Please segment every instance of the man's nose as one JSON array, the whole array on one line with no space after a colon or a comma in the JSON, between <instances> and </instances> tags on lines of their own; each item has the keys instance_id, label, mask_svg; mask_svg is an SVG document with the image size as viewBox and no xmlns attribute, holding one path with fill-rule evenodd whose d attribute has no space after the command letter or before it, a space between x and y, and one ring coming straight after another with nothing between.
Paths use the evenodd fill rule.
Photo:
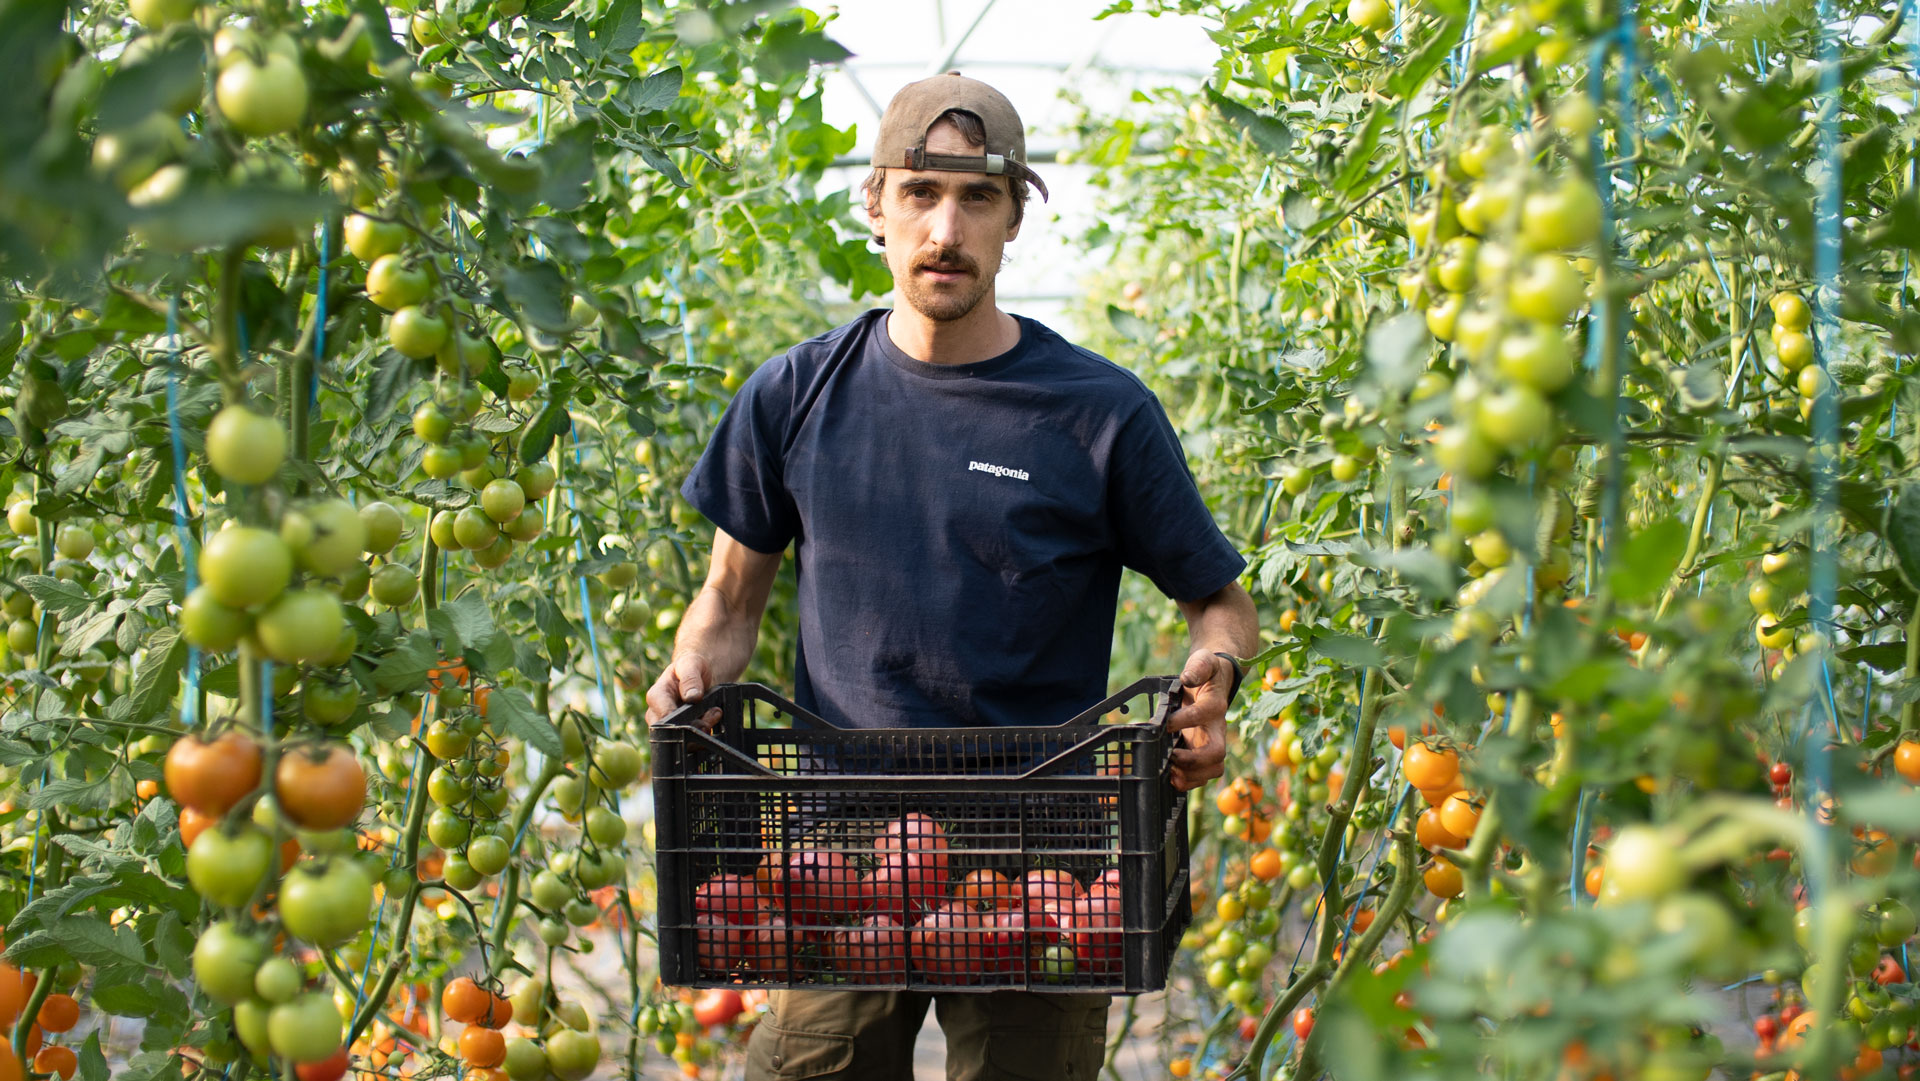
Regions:
<instances>
[{"instance_id":1,"label":"man's nose","mask_svg":"<svg viewBox=\"0 0 1920 1081\"><path fill-rule=\"evenodd\" d=\"M959 199L949 197L940 200L933 211L929 224L929 242L938 249L959 248L962 237L962 222Z\"/></svg>"}]
</instances>

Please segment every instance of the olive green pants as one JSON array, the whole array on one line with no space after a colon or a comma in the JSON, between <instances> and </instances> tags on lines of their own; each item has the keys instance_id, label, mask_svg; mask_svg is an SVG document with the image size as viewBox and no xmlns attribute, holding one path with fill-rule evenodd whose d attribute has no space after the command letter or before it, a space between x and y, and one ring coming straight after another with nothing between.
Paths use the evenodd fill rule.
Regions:
<instances>
[{"instance_id":1,"label":"olive green pants","mask_svg":"<svg viewBox=\"0 0 1920 1081\"><path fill-rule=\"evenodd\" d=\"M933 994L913 992L773 991L769 997L770 1010L751 1035L747 1052L746 1081L913 1081L913 1046L931 1004L947 1041L947 1081L1093 1081L1103 1063L1109 995L1012 992Z\"/></svg>"}]
</instances>

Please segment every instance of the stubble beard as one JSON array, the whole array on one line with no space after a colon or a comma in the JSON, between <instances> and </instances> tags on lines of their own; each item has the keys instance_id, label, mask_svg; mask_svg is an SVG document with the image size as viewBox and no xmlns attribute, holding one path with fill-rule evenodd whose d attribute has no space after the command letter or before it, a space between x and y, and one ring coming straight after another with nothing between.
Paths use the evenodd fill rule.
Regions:
<instances>
[{"instance_id":1,"label":"stubble beard","mask_svg":"<svg viewBox=\"0 0 1920 1081\"><path fill-rule=\"evenodd\" d=\"M914 310L934 323L952 323L963 319L973 312L992 289L993 279L980 273L978 265L969 259L965 268L971 273L969 278L945 287L931 285L920 276L921 266L936 259L922 257L914 260L907 274L899 280L902 297Z\"/></svg>"}]
</instances>

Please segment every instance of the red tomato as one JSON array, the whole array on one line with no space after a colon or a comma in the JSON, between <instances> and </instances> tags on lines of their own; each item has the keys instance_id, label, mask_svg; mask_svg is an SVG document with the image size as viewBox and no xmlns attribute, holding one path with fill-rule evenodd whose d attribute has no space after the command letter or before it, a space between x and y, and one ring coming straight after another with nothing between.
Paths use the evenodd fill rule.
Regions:
<instances>
[{"instance_id":1,"label":"red tomato","mask_svg":"<svg viewBox=\"0 0 1920 1081\"><path fill-rule=\"evenodd\" d=\"M1309 1007L1302 1007L1292 1015L1291 1022L1294 1033L1299 1039L1304 1040L1308 1038L1313 1028L1315 1017L1313 1009Z\"/></svg>"},{"instance_id":2,"label":"red tomato","mask_svg":"<svg viewBox=\"0 0 1920 1081\"><path fill-rule=\"evenodd\" d=\"M738 991L725 988L705 990L694 1002L694 1015L696 1023L704 1028L732 1023L744 1011L744 1001Z\"/></svg>"}]
</instances>

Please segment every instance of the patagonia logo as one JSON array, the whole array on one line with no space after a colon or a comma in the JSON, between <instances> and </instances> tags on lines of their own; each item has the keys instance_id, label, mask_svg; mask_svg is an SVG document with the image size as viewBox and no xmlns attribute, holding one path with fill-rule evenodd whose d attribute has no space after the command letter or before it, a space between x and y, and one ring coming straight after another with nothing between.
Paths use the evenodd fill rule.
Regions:
<instances>
[{"instance_id":1,"label":"patagonia logo","mask_svg":"<svg viewBox=\"0 0 1920 1081\"><path fill-rule=\"evenodd\" d=\"M969 461L969 471L977 471L1024 481L1029 481L1029 474L1025 471L978 461Z\"/></svg>"}]
</instances>

